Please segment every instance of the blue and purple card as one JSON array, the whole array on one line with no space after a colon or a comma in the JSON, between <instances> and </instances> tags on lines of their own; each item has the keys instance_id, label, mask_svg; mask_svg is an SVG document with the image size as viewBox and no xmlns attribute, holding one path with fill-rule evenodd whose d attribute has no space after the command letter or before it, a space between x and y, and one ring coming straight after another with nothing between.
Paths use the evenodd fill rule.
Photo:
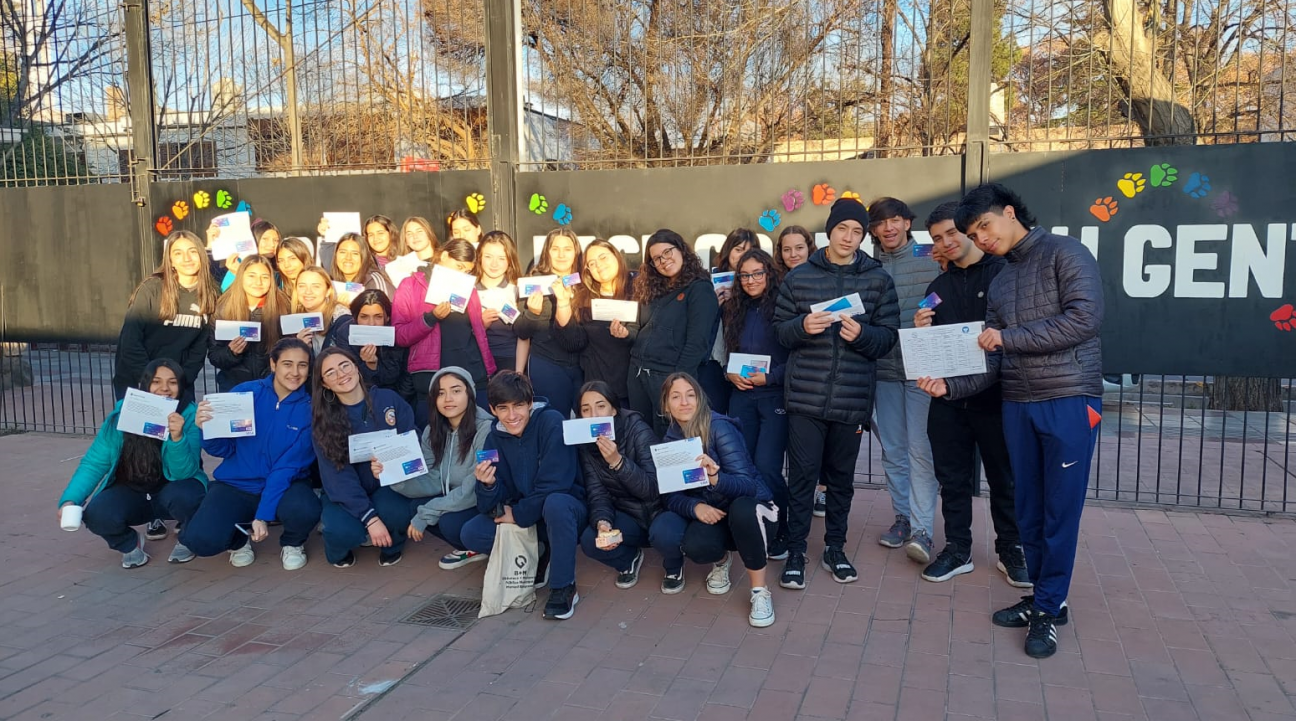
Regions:
<instances>
[{"instance_id":1,"label":"blue and purple card","mask_svg":"<svg viewBox=\"0 0 1296 721\"><path fill-rule=\"evenodd\" d=\"M142 430L142 435L159 439L165 439L167 431L166 426L148 422L144 422Z\"/></svg>"},{"instance_id":2,"label":"blue and purple card","mask_svg":"<svg viewBox=\"0 0 1296 721\"><path fill-rule=\"evenodd\" d=\"M422 458L406 461L402 463L402 470L405 475L409 475L421 473L425 472L425 464Z\"/></svg>"},{"instance_id":3,"label":"blue and purple card","mask_svg":"<svg viewBox=\"0 0 1296 721\"><path fill-rule=\"evenodd\" d=\"M476 454L476 462L478 463L485 462L498 463L500 459L499 452L497 449L489 449L485 450L479 451Z\"/></svg>"},{"instance_id":4,"label":"blue and purple card","mask_svg":"<svg viewBox=\"0 0 1296 721\"><path fill-rule=\"evenodd\" d=\"M500 315L505 318L508 323L513 323L519 315L519 311L510 304L505 303L499 311Z\"/></svg>"},{"instance_id":5,"label":"blue and purple card","mask_svg":"<svg viewBox=\"0 0 1296 721\"><path fill-rule=\"evenodd\" d=\"M582 283L581 273L577 272L562 277L562 282L565 287L571 287Z\"/></svg>"},{"instance_id":6,"label":"blue and purple card","mask_svg":"<svg viewBox=\"0 0 1296 721\"><path fill-rule=\"evenodd\" d=\"M239 336L249 341L254 342L260 341L260 327L259 324L254 326L250 325L243 325L239 326L238 331Z\"/></svg>"},{"instance_id":7,"label":"blue and purple card","mask_svg":"<svg viewBox=\"0 0 1296 721\"><path fill-rule=\"evenodd\" d=\"M933 310L942 303L942 299L934 292L928 295L919 303L918 307L921 309L928 309Z\"/></svg>"},{"instance_id":8,"label":"blue and purple card","mask_svg":"<svg viewBox=\"0 0 1296 721\"><path fill-rule=\"evenodd\" d=\"M231 433L240 434L253 434L254 430L254 421L251 419L244 419L242 420L231 420L230 425Z\"/></svg>"},{"instance_id":9,"label":"blue and purple card","mask_svg":"<svg viewBox=\"0 0 1296 721\"><path fill-rule=\"evenodd\" d=\"M686 486L700 485L708 483L706 471L700 467L683 471L684 482Z\"/></svg>"},{"instance_id":10,"label":"blue and purple card","mask_svg":"<svg viewBox=\"0 0 1296 721\"><path fill-rule=\"evenodd\" d=\"M302 319L303 328L313 330L323 330L323 320L321 315L308 315Z\"/></svg>"},{"instance_id":11,"label":"blue and purple card","mask_svg":"<svg viewBox=\"0 0 1296 721\"><path fill-rule=\"evenodd\" d=\"M740 375L744 378L751 378L758 374L765 373L765 369L760 367L748 365L741 366Z\"/></svg>"},{"instance_id":12,"label":"blue and purple card","mask_svg":"<svg viewBox=\"0 0 1296 721\"><path fill-rule=\"evenodd\" d=\"M449 302L453 311L462 313L466 310L469 300L467 297L462 296L452 293L449 298Z\"/></svg>"},{"instance_id":13,"label":"blue and purple card","mask_svg":"<svg viewBox=\"0 0 1296 721\"><path fill-rule=\"evenodd\" d=\"M603 422L591 424L590 429L591 436L596 437L606 437L610 438L613 437L613 427L612 423Z\"/></svg>"},{"instance_id":14,"label":"blue and purple card","mask_svg":"<svg viewBox=\"0 0 1296 721\"><path fill-rule=\"evenodd\" d=\"M913 257L924 257L931 258L934 246L931 244L925 244L919 243L914 246L913 253Z\"/></svg>"}]
</instances>

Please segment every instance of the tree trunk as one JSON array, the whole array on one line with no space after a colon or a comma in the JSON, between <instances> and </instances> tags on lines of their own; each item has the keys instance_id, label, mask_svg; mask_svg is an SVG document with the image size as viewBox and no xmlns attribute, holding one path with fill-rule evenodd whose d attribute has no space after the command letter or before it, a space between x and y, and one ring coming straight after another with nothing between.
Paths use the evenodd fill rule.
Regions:
<instances>
[{"instance_id":1,"label":"tree trunk","mask_svg":"<svg viewBox=\"0 0 1296 721\"><path fill-rule=\"evenodd\" d=\"M880 34L881 38L879 102L877 133L874 146L875 156L879 158L886 157L893 141L892 98L893 94L894 46L895 27L897 8L897 0L883 0Z\"/></svg>"},{"instance_id":2,"label":"tree trunk","mask_svg":"<svg viewBox=\"0 0 1296 721\"><path fill-rule=\"evenodd\" d=\"M1275 378L1256 378L1215 376L1208 389L1209 404L1212 410L1278 412L1282 412L1282 390L1280 380Z\"/></svg>"},{"instance_id":3,"label":"tree trunk","mask_svg":"<svg viewBox=\"0 0 1296 721\"><path fill-rule=\"evenodd\" d=\"M1104 0L1103 9L1111 33L1096 33L1093 39L1096 48L1107 55L1113 74L1130 99L1132 120L1140 126L1147 146L1182 145L1195 145L1195 123L1191 111L1177 102L1173 86L1156 64L1154 44L1145 30L1145 19L1135 0Z\"/></svg>"}]
</instances>

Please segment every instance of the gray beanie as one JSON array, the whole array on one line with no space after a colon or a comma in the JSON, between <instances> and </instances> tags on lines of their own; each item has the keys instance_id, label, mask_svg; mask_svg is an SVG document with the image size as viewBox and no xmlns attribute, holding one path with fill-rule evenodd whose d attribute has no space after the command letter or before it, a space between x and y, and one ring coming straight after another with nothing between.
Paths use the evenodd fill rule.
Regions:
<instances>
[{"instance_id":1,"label":"gray beanie","mask_svg":"<svg viewBox=\"0 0 1296 721\"><path fill-rule=\"evenodd\" d=\"M439 378L447 374L453 374L462 379L467 387L469 393L475 403L475 383L470 372L463 368L458 366L446 366L436 372L429 383L428 392L435 388Z\"/></svg>"}]
</instances>

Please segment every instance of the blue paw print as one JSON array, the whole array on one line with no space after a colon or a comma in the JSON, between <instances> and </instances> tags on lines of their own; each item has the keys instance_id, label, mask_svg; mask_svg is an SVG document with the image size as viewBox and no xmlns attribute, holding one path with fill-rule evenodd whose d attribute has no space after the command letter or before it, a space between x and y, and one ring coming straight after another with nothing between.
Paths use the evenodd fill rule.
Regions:
<instances>
[{"instance_id":1,"label":"blue paw print","mask_svg":"<svg viewBox=\"0 0 1296 721\"><path fill-rule=\"evenodd\" d=\"M236 212L245 212L250 215L253 215L253 210L251 205L245 200L241 200L238 204L236 208Z\"/></svg>"},{"instance_id":2,"label":"blue paw print","mask_svg":"<svg viewBox=\"0 0 1296 721\"><path fill-rule=\"evenodd\" d=\"M571 208L563 203L559 203L553 214L553 219L561 225L569 225L573 219L573 213Z\"/></svg>"},{"instance_id":3,"label":"blue paw print","mask_svg":"<svg viewBox=\"0 0 1296 721\"><path fill-rule=\"evenodd\" d=\"M759 225L767 232L771 232L781 223L781 215L775 210L771 209L764 212L760 217L758 221Z\"/></svg>"},{"instance_id":4,"label":"blue paw print","mask_svg":"<svg viewBox=\"0 0 1296 721\"><path fill-rule=\"evenodd\" d=\"M1211 190L1211 186L1209 177L1199 172L1194 172L1189 177L1183 187L1183 192L1194 198L1204 198Z\"/></svg>"}]
</instances>

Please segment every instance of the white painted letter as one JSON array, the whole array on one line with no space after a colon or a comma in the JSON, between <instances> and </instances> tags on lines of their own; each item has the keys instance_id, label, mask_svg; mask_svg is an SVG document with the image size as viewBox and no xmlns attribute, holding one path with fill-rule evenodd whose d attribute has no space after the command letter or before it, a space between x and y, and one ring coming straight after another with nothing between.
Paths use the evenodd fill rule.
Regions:
<instances>
[{"instance_id":1,"label":"white painted letter","mask_svg":"<svg viewBox=\"0 0 1296 721\"><path fill-rule=\"evenodd\" d=\"M1174 243L1169 231L1161 225L1142 224L1131 227L1125 236L1124 253L1123 286L1127 296L1138 298L1149 298L1161 296L1170 287L1172 275L1171 266L1163 264L1146 265L1145 260L1145 249L1147 245L1157 248L1172 248Z\"/></svg>"},{"instance_id":2,"label":"white painted letter","mask_svg":"<svg viewBox=\"0 0 1296 721\"><path fill-rule=\"evenodd\" d=\"M1195 247L1198 242L1227 240L1228 234L1228 226L1223 224L1210 224L1206 225L1186 225L1176 226L1176 259L1174 291L1175 297L1196 298L1225 298L1225 284L1221 282L1196 280L1195 275L1197 270L1214 270L1218 268L1218 254L1214 252L1198 252Z\"/></svg>"},{"instance_id":3,"label":"white painted letter","mask_svg":"<svg viewBox=\"0 0 1296 721\"><path fill-rule=\"evenodd\" d=\"M1268 225L1267 252L1263 251L1256 233L1250 224L1234 224L1230 265L1229 298L1246 298L1249 290L1249 275L1254 277L1261 296L1268 298L1278 298L1282 296L1285 264L1285 251L1287 239L1287 224L1274 223Z\"/></svg>"}]
</instances>

